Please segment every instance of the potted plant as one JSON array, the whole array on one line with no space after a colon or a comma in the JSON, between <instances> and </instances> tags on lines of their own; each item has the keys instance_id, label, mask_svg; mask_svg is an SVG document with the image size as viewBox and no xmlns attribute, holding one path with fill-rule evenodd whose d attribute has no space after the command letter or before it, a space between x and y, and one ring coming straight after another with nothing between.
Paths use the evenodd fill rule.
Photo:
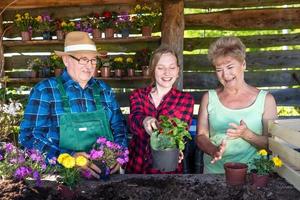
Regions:
<instances>
[{"instance_id":1,"label":"potted plant","mask_svg":"<svg viewBox=\"0 0 300 200\"><path fill-rule=\"evenodd\" d=\"M65 67L65 66L61 57L58 56L54 53L52 53L50 57L50 65L53 70L54 70L54 74L55 76L59 76L62 72Z\"/></svg>"},{"instance_id":2,"label":"potted plant","mask_svg":"<svg viewBox=\"0 0 300 200\"><path fill-rule=\"evenodd\" d=\"M101 27L101 23L102 19L100 18L100 14L98 13L92 13L89 17L88 15L88 19L90 26L91 24L92 29L92 33L93 39L95 39L96 40L101 38L102 37L102 33L103 27Z\"/></svg>"},{"instance_id":3,"label":"potted plant","mask_svg":"<svg viewBox=\"0 0 300 200\"><path fill-rule=\"evenodd\" d=\"M134 68L133 58L131 57L127 57L124 64L125 64L125 66L127 70L127 76L132 77L133 77L135 73Z\"/></svg>"},{"instance_id":4,"label":"potted plant","mask_svg":"<svg viewBox=\"0 0 300 200\"><path fill-rule=\"evenodd\" d=\"M72 31L73 31L77 30L75 28L75 23L73 21L65 20L63 21L62 21L60 25L61 25L61 29L64 33L64 35L68 35L66 34Z\"/></svg>"},{"instance_id":5,"label":"potted plant","mask_svg":"<svg viewBox=\"0 0 300 200\"><path fill-rule=\"evenodd\" d=\"M116 57L113 59L112 66L114 70L115 76L118 77L122 77L122 75L124 67L124 61L123 57L119 56L117 57Z\"/></svg>"},{"instance_id":6,"label":"potted plant","mask_svg":"<svg viewBox=\"0 0 300 200\"><path fill-rule=\"evenodd\" d=\"M269 179L269 175L274 172L274 171L276 167L280 167L282 166L282 162L280 158L276 156L271 158L270 157L265 149L261 149L263 150L258 151L256 156L249 165L250 165L250 169L252 173L252 184L258 187L265 187L267 184Z\"/></svg>"},{"instance_id":7,"label":"potted plant","mask_svg":"<svg viewBox=\"0 0 300 200\"><path fill-rule=\"evenodd\" d=\"M159 117L158 126L159 128L151 134L150 141L151 150L153 159L153 168L157 168L161 171L173 171L177 168L179 155L179 151L184 151L186 140L185 142L185 138L192 139L190 134L188 131L188 123L184 122L177 118L170 118L166 116L162 115Z\"/></svg>"},{"instance_id":8,"label":"potted plant","mask_svg":"<svg viewBox=\"0 0 300 200\"><path fill-rule=\"evenodd\" d=\"M22 15L18 13L18 14L15 15L14 23L21 33L22 40L26 41L31 40L32 32L36 27L37 27L38 23L37 19L32 17L29 13L24 13L26 14Z\"/></svg>"},{"instance_id":9,"label":"potted plant","mask_svg":"<svg viewBox=\"0 0 300 200\"><path fill-rule=\"evenodd\" d=\"M141 30L142 34L142 36L149 37L152 35L152 28L159 24L158 23L160 18L160 8L158 4L154 2L155 3L151 2L151 4L149 3L138 4L134 7L133 12L135 15L135 17L133 17L133 21L136 27Z\"/></svg>"},{"instance_id":10,"label":"potted plant","mask_svg":"<svg viewBox=\"0 0 300 200\"><path fill-rule=\"evenodd\" d=\"M48 14L44 14L37 17L38 23L38 31L42 33L43 40L51 40L52 38L51 32L55 30L54 23L50 16Z\"/></svg>"},{"instance_id":11,"label":"potted plant","mask_svg":"<svg viewBox=\"0 0 300 200\"><path fill-rule=\"evenodd\" d=\"M107 54L108 53L104 53L100 56L101 62L100 69L101 77L107 78L105 77L110 77L111 68L110 70L112 63L111 65L111 61Z\"/></svg>"},{"instance_id":12,"label":"potted plant","mask_svg":"<svg viewBox=\"0 0 300 200\"><path fill-rule=\"evenodd\" d=\"M106 181L109 177L111 171L118 163L121 167L122 166L128 162L129 158L128 159L129 152L127 148L123 147L118 144L108 140L104 137L99 137L93 147L89 154L89 157L92 162L98 166L101 170L100 178ZM87 173L84 174L87 176Z\"/></svg>"},{"instance_id":13,"label":"potted plant","mask_svg":"<svg viewBox=\"0 0 300 200\"><path fill-rule=\"evenodd\" d=\"M35 78L39 76L39 72L40 70L43 65L43 63L41 59L39 58L35 58L33 59L29 59L27 63L29 71L30 70L31 70L32 76L32 78Z\"/></svg>"},{"instance_id":14,"label":"potted plant","mask_svg":"<svg viewBox=\"0 0 300 200\"><path fill-rule=\"evenodd\" d=\"M150 74L149 64L151 56L151 51L147 48L145 48L141 50L136 52L135 54L135 58L136 68L142 70L142 75L145 76L149 76Z\"/></svg>"},{"instance_id":15,"label":"potted plant","mask_svg":"<svg viewBox=\"0 0 300 200\"><path fill-rule=\"evenodd\" d=\"M64 40L64 32L63 32L61 24L62 24L62 20L60 19L55 19L54 24L56 32L57 40Z\"/></svg>"},{"instance_id":16,"label":"potted plant","mask_svg":"<svg viewBox=\"0 0 300 200\"><path fill-rule=\"evenodd\" d=\"M125 38L129 37L130 30L131 28L131 24L130 17L127 12L121 12L118 16L117 23L116 21L116 26L119 32L120 34L121 32L122 37Z\"/></svg>"},{"instance_id":17,"label":"potted plant","mask_svg":"<svg viewBox=\"0 0 300 200\"><path fill-rule=\"evenodd\" d=\"M105 38L112 38L114 37L115 27L116 29L117 14L116 12L112 12L105 10L102 14L102 18L101 27L103 27L105 31Z\"/></svg>"}]
</instances>

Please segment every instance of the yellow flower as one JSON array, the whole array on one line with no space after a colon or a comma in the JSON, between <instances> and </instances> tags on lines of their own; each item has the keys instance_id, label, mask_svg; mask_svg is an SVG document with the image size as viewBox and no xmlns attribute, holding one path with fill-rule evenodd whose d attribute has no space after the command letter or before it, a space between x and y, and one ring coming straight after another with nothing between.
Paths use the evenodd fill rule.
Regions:
<instances>
[{"instance_id":1,"label":"yellow flower","mask_svg":"<svg viewBox=\"0 0 300 200\"><path fill-rule=\"evenodd\" d=\"M279 157L275 156L277 157L273 157L272 160L276 168L277 167L281 167L282 165L282 161Z\"/></svg>"},{"instance_id":2,"label":"yellow flower","mask_svg":"<svg viewBox=\"0 0 300 200\"><path fill-rule=\"evenodd\" d=\"M75 26L75 23L73 22L71 22L67 25L71 26Z\"/></svg>"},{"instance_id":3,"label":"yellow flower","mask_svg":"<svg viewBox=\"0 0 300 200\"><path fill-rule=\"evenodd\" d=\"M266 156L268 154L266 150L264 149L261 150L257 153L262 156Z\"/></svg>"},{"instance_id":4,"label":"yellow flower","mask_svg":"<svg viewBox=\"0 0 300 200\"><path fill-rule=\"evenodd\" d=\"M123 62L123 58L121 57L116 57L115 59L114 57L114 62Z\"/></svg>"},{"instance_id":5,"label":"yellow flower","mask_svg":"<svg viewBox=\"0 0 300 200\"><path fill-rule=\"evenodd\" d=\"M62 164L64 159L68 157L72 157L67 153L62 153L64 154L60 154L57 160L59 164Z\"/></svg>"},{"instance_id":6,"label":"yellow flower","mask_svg":"<svg viewBox=\"0 0 300 200\"><path fill-rule=\"evenodd\" d=\"M80 156L76 157L76 165L81 167L86 165L88 161L87 160L84 156Z\"/></svg>"},{"instance_id":7,"label":"yellow flower","mask_svg":"<svg viewBox=\"0 0 300 200\"><path fill-rule=\"evenodd\" d=\"M62 162L62 165L66 168L73 168L74 167L76 162L74 157L70 156L69 156L65 158L64 158Z\"/></svg>"},{"instance_id":8,"label":"yellow flower","mask_svg":"<svg viewBox=\"0 0 300 200\"><path fill-rule=\"evenodd\" d=\"M16 14L15 17L17 18L21 18L21 15L20 14Z\"/></svg>"},{"instance_id":9,"label":"yellow flower","mask_svg":"<svg viewBox=\"0 0 300 200\"><path fill-rule=\"evenodd\" d=\"M61 24L62 27L67 26L66 22L64 20Z\"/></svg>"},{"instance_id":10,"label":"yellow flower","mask_svg":"<svg viewBox=\"0 0 300 200\"><path fill-rule=\"evenodd\" d=\"M135 10L140 10L141 8L141 7L138 3L135 8Z\"/></svg>"},{"instance_id":11,"label":"yellow flower","mask_svg":"<svg viewBox=\"0 0 300 200\"><path fill-rule=\"evenodd\" d=\"M126 60L127 63L133 63L133 59L130 57L129 56Z\"/></svg>"},{"instance_id":12,"label":"yellow flower","mask_svg":"<svg viewBox=\"0 0 300 200\"><path fill-rule=\"evenodd\" d=\"M24 15L25 18L29 18L30 16L30 15L27 11Z\"/></svg>"},{"instance_id":13,"label":"yellow flower","mask_svg":"<svg viewBox=\"0 0 300 200\"><path fill-rule=\"evenodd\" d=\"M41 16L38 16L34 19L37 20L35 21L42 22L42 17Z\"/></svg>"}]
</instances>

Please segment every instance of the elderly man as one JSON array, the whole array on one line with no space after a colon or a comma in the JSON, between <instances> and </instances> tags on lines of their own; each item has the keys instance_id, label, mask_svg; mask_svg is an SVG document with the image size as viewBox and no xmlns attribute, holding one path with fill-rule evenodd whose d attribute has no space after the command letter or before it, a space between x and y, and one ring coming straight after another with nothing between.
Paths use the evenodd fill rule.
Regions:
<instances>
[{"instance_id":1,"label":"elderly man","mask_svg":"<svg viewBox=\"0 0 300 200\"><path fill-rule=\"evenodd\" d=\"M28 104L25 110L24 119L21 124L20 130L19 141L22 146L26 148L34 148L46 153L48 159L56 157L61 153L67 152L76 156L81 155L87 156L86 152L90 150L93 144L99 136L103 136L123 146L127 146L126 135L127 137L127 129L125 121L111 88L102 81L94 79L93 76L97 62L96 58L98 54L96 48L95 43L89 38L88 33L76 31L68 33L65 40L64 52L58 51L54 52L59 56L61 56L66 67L61 76L47 79L40 82L31 91ZM84 167L90 170L95 177L99 178L100 169L95 164L90 164ZM112 173L118 170L119 166L113 166Z\"/></svg>"}]
</instances>

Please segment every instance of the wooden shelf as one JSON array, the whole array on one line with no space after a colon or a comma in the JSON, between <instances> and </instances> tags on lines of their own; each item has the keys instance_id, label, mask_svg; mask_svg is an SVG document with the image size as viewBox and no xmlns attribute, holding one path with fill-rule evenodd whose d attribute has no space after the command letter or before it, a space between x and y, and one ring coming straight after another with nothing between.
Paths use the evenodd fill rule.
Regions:
<instances>
[{"instance_id":1,"label":"wooden shelf","mask_svg":"<svg viewBox=\"0 0 300 200\"><path fill-rule=\"evenodd\" d=\"M133 43L142 42L159 42L161 38L162 37L157 36L147 37L141 37L118 38L107 39L103 38L103 39L94 40L96 44L114 44L112 43L119 44ZM64 43L64 41L56 40L33 40L29 41L13 40L4 40L3 42L3 46L8 47L20 46L37 45L63 45Z\"/></svg>"}]
</instances>

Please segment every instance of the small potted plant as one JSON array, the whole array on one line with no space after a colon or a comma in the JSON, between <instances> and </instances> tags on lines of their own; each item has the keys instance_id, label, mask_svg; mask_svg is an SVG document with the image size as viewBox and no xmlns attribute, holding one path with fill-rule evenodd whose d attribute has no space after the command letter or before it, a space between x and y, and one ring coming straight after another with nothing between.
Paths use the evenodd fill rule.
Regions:
<instances>
[{"instance_id":1,"label":"small potted plant","mask_svg":"<svg viewBox=\"0 0 300 200\"><path fill-rule=\"evenodd\" d=\"M114 70L115 76L118 77L122 77L124 66L124 61L123 57L119 56L117 57L116 57L113 59L112 66Z\"/></svg>"},{"instance_id":2,"label":"small potted plant","mask_svg":"<svg viewBox=\"0 0 300 200\"><path fill-rule=\"evenodd\" d=\"M29 71L30 69L31 71L31 75L32 73L31 77L34 78L38 77L39 76L39 72L43 65L43 63L41 59L39 58L35 58L33 59L29 59L27 63Z\"/></svg>"},{"instance_id":3,"label":"small potted plant","mask_svg":"<svg viewBox=\"0 0 300 200\"><path fill-rule=\"evenodd\" d=\"M37 29L38 23L38 19L32 17L29 13L25 13L24 15L18 14L15 15L14 23L21 33L22 40L26 41L31 40L32 32L36 27Z\"/></svg>"},{"instance_id":4,"label":"small potted plant","mask_svg":"<svg viewBox=\"0 0 300 200\"><path fill-rule=\"evenodd\" d=\"M129 77L133 77L135 73L133 59L132 57L127 57L125 61L125 66L127 70L127 76Z\"/></svg>"},{"instance_id":5,"label":"small potted plant","mask_svg":"<svg viewBox=\"0 0 300 200\"><path fill-rule=\"evenodd\" d=\"M49 14L44 14L37 17L38 23L38 29L40 33L41 31L43 38L43 40L51 40L52 38L51 32L55 30L54 23Z\"/></svg>"},{"instance_id":6,"label":"small potted plant","mask_svg":"<svg viewBox=\"0 0 300 200\"><path fill-rule=\"evenodd\" d=\"M133 14L135 14L135 17L133 17L133 21L136 27L141 30L142 34L142 36L149 37L152 35L152 29L157 25L158 25L160 18L160 8L158 4L156 3L151 2L151 6L150 3L137 4L134 8L133 10Z\"/></svg>"},{"instance_id":7,"label":"small potted plant","mask_svg":"<svg viewBox=\"0 0 300 200\"><path fill-rule=\"evenodd\" d=\"M67 20L65 20L61 22L61 30L63 31L65 36L66 36L69 32L74 31L76 30L75 26L75 22Z\"/></svg>"},{"instance_id":8,"label":"small potted plant","mask_svg":"<svg viewBox=\"0 0 300 200\"><path fill-rule=\"evenodd\" d=\"M151 150L153 159L153 168L159 169L161 171L173 171L177 168L179 155L179 152L184 150L186 141L185 140L186 138L193 139L188 131L188 123L184 122L177 118L170 118L166 116L162 115L159 117L158 126L159 128L151 134L150 141Z\"/></svg>"},{"instance_id":9,"label":"small potted plant","mask_svg":"<svg viewBox=\"0 0 300 200\"><path fill-rule=\"evenodd\" d=\"M261 149L263 150L258 151L256 156L249 165L250 166L250 170L252 173L252 184L258 187L265 187L267 184L269 179L269 175L274 172L275 168L280 167L282 166L282 162L280 158L276 156L271 158L267 151L265 149Z\"/></svg>"},{"instance_id":10,"label":"small potted plant","mask_svg":"<svg viewBox=\"0 0 300 200\"><path fill-rule=\"evenodd\" d=\"M150 74L149 64L151 56L151 51L147 48L145 48L141 50L136 52L135 55L135 61L137 69L141 69L142 71L142 75L147 77L147 76L151 75Z\"/></svg>"},{"instance_id":11,"label":"small potted plant","mask_svg":"<svg viewBox=\"0 0 300 200\"><path fill-rule=\"evenodd\" d=\"M100 55L101 62L100 69L101 77L108 78L106 77L110 77L111 69L111 61L107 54L108 53L102 53L101 57Z\"/></svg>"},{"instance_id":12,"label":"small potted plant","mask_svg":"<svg viewBox=\"0 0 300 200\"><path fill-rule=\"evenodd\" d=\"M116 26L119 32L120 34L121 32L122 37L125 38L129 37L131 26L130 16L129 16L127 12L121 12L118 16L117 23L116 21Z\"/></svg>"},{"instance_id":13,"label":"small potted plant","mask_svg":"<svg viewBox=\"0 0 300 200\"><path fill-rule=\"evenodd\" d=\"M62 72L65 67L65 66L61 57L58 56L54 53L52 53L50 57L50 65L53 70L54 70L54 74L55 76L59 76Z\"/></svg>"},{"instance_id":14,"label":"small potted plant","mask_svg":"<svg viewBox=\"0 0 300 200\"><path fill-rule=\"evenodd\" d=\"M96 40L102 38L102 28L104 27L101 27L101 21L102 19L100 18L100 14L95 12L96 13L93 13L89 16L88 17L89 24L91 25L92 29L92 35L94 40Z\"/></svg>"},{"instance_id":15,"label":"small potted plant","mask_svg":"<svg viewBox=\"0 0 300 200\"><path fill-rule=\"evenodd\" d=\"M91 161L99 167L101 171L100 178L106 181L109 177L110 173L114 173L114 171L110 171L115 169L115 168L118 163L121 167L122 166L127 163L129 159L128 158L129 152L127 148L123 147L118 144L108 140L104 137L99 137L93 147L89 154L89 157Z\"/></svg>"},{"instance_id":16,"label":"small potted plant","mask_svg":"<svg viewBox=\"0 0 300 200\"><path fill-rule=\"evenodd\" d=\"M116 29L117 14L116 12L112 12L105 10L102 14L102 18L101 27L103 27L105 31L105 38L112 38L114 37L115 27Z\"/></svg>"}]
</instances>

